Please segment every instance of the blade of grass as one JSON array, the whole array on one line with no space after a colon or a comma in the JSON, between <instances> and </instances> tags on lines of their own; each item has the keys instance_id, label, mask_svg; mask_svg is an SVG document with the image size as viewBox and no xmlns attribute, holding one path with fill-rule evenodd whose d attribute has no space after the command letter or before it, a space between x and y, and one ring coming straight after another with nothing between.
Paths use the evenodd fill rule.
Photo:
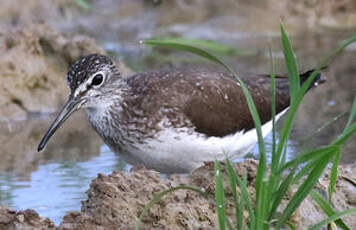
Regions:
<instances>
[{"instance_id":1,"label":"blade of grass","mask_svg":"<svg viewBox=\"0 0 356 230\"><path fill-rule=\"evenodd\" d=\"M290 87L290 95L291 101L292 103L298 90L300 86L300 80L297 65L291 44L289 39L282 24L280 26L281 33L281 37L284 55L285 59L285 63L287 67L289 77Z\"/></svg>"},{"instance_id":2,"label":"blade of grass","mask_svg":"<svg viewBox=\"0 0 356 230\"><path fill-rule=\"evenodd\" d=\"M303 200L304 200L315 185L325 168L330 159L333 155L333 153L329 153L329 154L322 158L320 160L316 166L315 164L315 166L307 178L299 187L297 191L293 196L284 210L279 222L278 226L280 227L284 225Z\"/></svg>"},{"instance_id":3,"label":"blade of grass","mask_svg":"<svg viewBox=\"0 0 356 230\"><path fill-rule=\"evenodd\" d=\"M311 190L310 195L312 198L318 205L328 217L335 215L336 213L333 209L331 205L317 192L313 190ZM336 220L335 221L336 225L345 230L349 230L349 229L345 223L340 219Z\"/></svg>"},{"instance_id":4,"label":"blade of grass","mask_svg":"<svg viewBox=\"0 0 356 230\"><path fill-rule=\"evenodd\" d=\"M346 123L345 129L350 127L352 123L355 118L356 114L356 97L355 95L353 102L352 108L351 111L347 124Z\"/></svg>"},{"instance_id":5,"label":"blade of grass","mask_svg":"<svg viewBox=\"0 0 356 230\"><path fill-rule=\"evenodd\" d=\"M325 226L330 223L341 218L341 217L356 213L356 208L353 208L343 211L337 213L316 224L309 228L307 229L310 230L317 230L322 229L323 226Z\"/></svg>"},{"instance_id":6,"label":"blade of grass","mask_svg":"<svg viewBox=\"0 0 356 230\"><path fill-rule=\"evenodd\" d=\"M272 125L272 150L271 148L272 157L271 168L273 169L271 173L270 174L268 184L268 191L267 198L266 198L269 202L270 203L269 207L266 207L265 212L265 216L268 216L268 220L272 219L271 218L270 211L272 207L273 201L274 200L272 196L276 189L276 187L280 182L280 178L279 176L272 173L278 169L278 165L277 165L279 161L276 157L276 123L275 119L276 113L276 83L275 78L274 63L274 59L271 48L270 48L271 72L270 70L271 82L271 103Z\"/></svg>"},{"instance_id":7,"label":"blade of grass","mask_svg":"<svg viewBox=\"0 0 356 230\"><path fill-rule=\"evenodd\" d=\"M239 201L236 188L236 182L235 177L236 179L236 173L234 169L232 167L230 163L229 159L226 159L226 163L228 176L230 182L230 186L231 188L235 206L235 213L236 225L237 229L241 229L242 227L242 217L238 215L241 213L239 209L243 209L244 208L243 206Z\"/></svg>"},{"instance_id":8,"label":"blade of grass","mask_svg":"<svg viewBox=\"0 0 356 230\"><path fill-rule=\"evenodd\" d=\"M191 46L198 47L208 50L215 53L215 54L226 55L234 55L243 56L256 54L256 52L251 50L244 50L233 47L232 47L228 45L213 41L207 40L198 39L176 38L162 37L164 38L157 38L146 40L151 42L151 41L155 42L157 41L161 42L162 41L172 43L178 43Z\"/></svg>"},{"instance_id":9,"label":"blade of grass","mask_svg":"<svg viewBox=\"0 0 356 230\"><path fill-rule=\"evenodd\" d=\"M169 48L188 52L192 53L207 59L221 65L227 69L229 70L230 69L228 66L215 56L204 50L200 48L195 47L191 45L181 43L172 41L170 40L162 40L148 39L144 41L144 44L153 46L157 46Z\"/></svg>"},{"instance_id":10,"label":"blade of grass","mask_svg":"<svg viewBox=\"0 0 356 230\"><path fill-rule=\"evenodd\" d=\"M75 3L81 8L86 11L88 11L92 8L91 7L87 1L85 0L75 0Z\"/></svg>"},{"instance_id":11,"label":"blade of grass","mask_svg":"<svg viewBox=\"0 0 356 230\"><path fill-rule=\"evenodd\" d=\"M271 200L272 205L269 214L269 218L267 219L272 219L276 212L278 207L283 199L293 179L293 177L297 168L296 166L295 168L291 170L285 179L284 179L279 187L279 188Z\"/></svg>"},{"instance_id":12,"label":"blade of grass","mask_svg":"<svg viewBox=\"0 0 356 230\"><path fill-rule=\"evenodd\" d=\"M349 137L350 138L356 131L356 123L354 123L352 124L343 131L343 132L336 141L333 142L334 145L341 145L347 141Z\"/></svg>"},{"instance_id":13,"label":"blade of grass","mask_svg":"<svg viewBox=\"0 0 356 230\"><path fill-rule=\"evenodd\" d=\"M338 175L338 167L341 155L340 154L340 150L339 148L334 157L333 164L333 165L330 172L330 181L328 189L329 197L329 201L331 204L332 197L335 187Z\"/></svg>"},{"instance_id":14,"label":"blade of grass","mask_svg":"<svg viewBox=\"0 0 356 230\"><path fill-rule=\"evenodd\" d=\"M266 215L265 217L267 202L268 202L267 199L268 192L267 185L267 179L262 180L261 191L263 191L259 193L259 196L261 196L256 198L261 201L258 204L257 202L256 213L256 230L263 229L268 229L268 225L266 221Z\"/></svg>"},{"instance_id":15,"label":"blade of grass","mask_svg":"<svg viewBox=\"0 0 356 230\"><path fill-rule=\"evenodd\" d=\"M337 147L333 145L331 146L322 147L304 154L302 154L291 160L282 166L277 172L277 174L280 174L287 169L303 163L308 162L313 159L316 159L317 157L321 157L320 158L327 154L331 151L335 151L337 148Z\"/></svg>"},{"instance_id":16,"label":"blade of grass","mask_svg":"<svg viewBox=\"0 0 356 230\"><path fill-rule=\"evenodd\" d=\"M178 190L190 190L199 193L204 196L206 193L201 190L201 189L189 186L181 185L183 186L179 186L168 189L157 194L153 196L152 200L146 205L140 215L138 220L136 221L135 230L139 230L139 227L141 223L142 219L147 213L149 209L159 201L166 195Z\"/></svg>"},{"instance_id":17,"label":"blade of grass","mask_svg":"<svg viewBox=\"0 0 356 230\"><path fill-rule=\"evenodd\" d=\"M218 216L219 228L220 230L224 230L225 228L226 215L225 210L225 196L223 184L222 173L220 168L220 164L216 159L214 166L215 177L216 189L215 193L216 205L217 212Z\"/></svg>"},{"instance_id":18,"label":"blade of grass","mask_svg":"<svg viewBox=\"0 0 356 230\"><path fill-rule=\"evenodd\" d=\"M356 42L356 35L354 35L340 42L338 46L332 50L330 54L322 61L320 66L323 68L324 67L328 66L328 64L330 64L334 58L340 54L346 47L355 42Z\"/></svg>"},{"instance_id":19,"label":"blade of grass","mask_svg":"<svg viewBox=\"0 0 356 230\"><path fill-rule=\"evenodd\" d=\"M302 86L296 96L297 97L293 104L291 106L288 112L287 117L284 123L283 128L280 135L280 138L277 149L277 158L281 158L279 156L282 152L283 147L286 142L289 136L290 132L294 119L297 109L305 93L315 78L322 68L326 67L331 61L334 57L344 50L346 47L354 42L356 42L356 35L355 35L341 42L339 46L334 49L332 53L327 56L318 66Z\"/></svg>"},{"instance_id":20,"label":"blade of grass","mask_svg":"<svg viewBox=\"0 0 356 230\"><path fill-rule=\"evenodd\" d=\"M253 209L250 196L247 189L247 178L246 173L243 178L242 180L236 173L233 176L240 189L241 193L241 198L244 203L246 203L247 208L249 213L250 223L250 228L248 229L254 229L256 220ZM242 218L243 216L242 209L240 207L241 217ZM230 166L227 167L232 167L231 164L229 162Z\"/></svg>"}]
</instances>

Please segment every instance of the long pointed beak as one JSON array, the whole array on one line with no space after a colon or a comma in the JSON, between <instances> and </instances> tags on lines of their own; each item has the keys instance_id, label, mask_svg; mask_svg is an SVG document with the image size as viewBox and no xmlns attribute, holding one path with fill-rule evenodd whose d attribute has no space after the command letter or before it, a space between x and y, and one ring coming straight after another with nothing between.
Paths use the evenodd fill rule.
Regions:
<instances>
[{"instance_id":1,"label":"long pointed beak","mask_svg":"<svg viewBox=\"0 0 356 230\"><path fill-rule=\"evenodd\" d=\"M42 139L39 145L38 146L38 152L42 150L45 146L48 141L55 132L71 115L72 114L80 108L84 101L80 99L76 99L71 95L68 99L66 103L61 110Z\"/></svg>"}]
</instances>

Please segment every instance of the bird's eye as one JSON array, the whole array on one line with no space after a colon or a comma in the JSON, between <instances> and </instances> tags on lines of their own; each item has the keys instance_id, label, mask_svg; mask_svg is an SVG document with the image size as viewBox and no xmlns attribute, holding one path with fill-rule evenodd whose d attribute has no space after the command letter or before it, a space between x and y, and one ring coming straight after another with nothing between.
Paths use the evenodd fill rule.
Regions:
<instances>
[{"instance_id":1,"label":"bird's eye","mask_svg":"<svg viewBox=\"0 0 356 230\"><path fill-rule=\"evenodd\" d=\"M96 86L100 85L103 81L104 78L102 74L98 74L94 76L91 83L92 85Z\"/></svg>"}]
</instances>

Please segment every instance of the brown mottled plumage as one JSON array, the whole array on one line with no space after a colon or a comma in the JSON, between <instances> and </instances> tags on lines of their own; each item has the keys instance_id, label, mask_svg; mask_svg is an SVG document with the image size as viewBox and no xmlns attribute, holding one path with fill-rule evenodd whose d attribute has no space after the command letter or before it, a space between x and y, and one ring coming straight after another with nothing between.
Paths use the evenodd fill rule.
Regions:
<instances>
[{"instance_id":1,"label":"brown mottled plumage","mask_svg":"<svg viewBox=\"0 0 356 230\"><path fill-rule=\"evenodd\" d=\"M141 73L125 78L121 77L119 70L109 58L102 55L94 54L81 58L69 68L68 75L68 82L71 92L69 99L37 148L41 150L56 130L72 113L81 108L85 108L91 125L104 141L114 152L119 153L128 161L132 163L142 163L148 167L164 172L189 172L206 161L231 157L243 156L253 147L257 140L252 119L241 87L231 75L223 72L187 69L164 70ZM263 125L262 130L264 137L271 129L271 101L270 78L264 75L249 75L242 78L250 91L260 116ZM284 77L276 77L276 108L279 118L289 105L288 79ZM310 71L301 75L301 82L305 81L311 73ZM322 81L318 75L311 86L315 86Z\"/></svg>"}]
</instances>

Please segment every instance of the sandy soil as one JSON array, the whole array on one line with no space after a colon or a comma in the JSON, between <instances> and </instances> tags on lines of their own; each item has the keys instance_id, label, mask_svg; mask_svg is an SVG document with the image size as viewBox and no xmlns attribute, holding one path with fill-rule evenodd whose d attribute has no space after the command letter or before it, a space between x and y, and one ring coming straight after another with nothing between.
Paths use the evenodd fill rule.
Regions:
<instances>
[{"instance_id":1,"label":"sandy soil","mask_svg":"<svg viewBox=\"0 0 356 230\"><path fill-rule=\"evenodd\" d=\"M208 163L187 176L181 175L171 175L165 178L157 172L140 167L133 168L132 172L114 172L109 175L99 174L97 178L93 180L88 191L88 199L82 203L82 208L80 212L72 212L67 214L61 224L56 229L64 230L81 229L133 229L137 219L144 206L152 199L153 195L170 188L184 184L197 187L207 192L206 196L187 190L179 190L166 196L157 204L151 208L143 220L142 229L216 229L218 225L214 200L215 185L214 180L213 163ZM54 229L53 223L47 219L41 218L32 210L15 212L2 207L0 211L0 229ZM356 185L351 181L356 179L356 165L346 165L341 168L333 200L333 205L336 210L344 210L356 206ZM298 229L305 229L312 224L322 220L325 216L320 209L311 199L307 198L293 215L292 222L296 223ZM253 160L245 160L244 162L236 164L235 168L240 175L247 172L248 186L249 193L254 197L254 188L257 166L257 162ZM234 211L231 196L231 192L226 181L225 186L228 200L227 205L227 215L233 220ZM315 189L323 195L327 194L328 174L324 175L319 181ZM356 229L356 216L349 216L342 220L352 229ZM284 201L286 203L293 193L293 188L288 194ZM226 170L223 165L222 171Z\"/></svg>"}]
</instances>

